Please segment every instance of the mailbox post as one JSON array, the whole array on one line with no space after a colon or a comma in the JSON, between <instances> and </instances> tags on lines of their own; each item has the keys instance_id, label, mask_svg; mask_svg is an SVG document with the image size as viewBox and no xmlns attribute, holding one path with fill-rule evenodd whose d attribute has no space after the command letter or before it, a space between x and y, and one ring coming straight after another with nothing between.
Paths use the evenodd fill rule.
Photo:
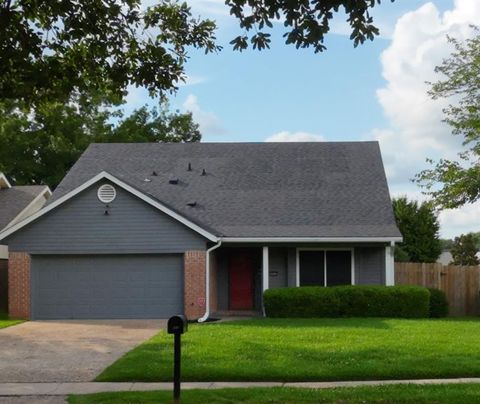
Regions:
<instances>
[{"instance_id":1,"label":"mailbox post","mask_svg":"<svg viewBox=\"0 0 480 404\"><path fill-rule=\"evenodd\" d=\"M188 323L186 317L182 315L177 315L171 317L168 321L167 332L174 335L174 389L173 391L174 403L180 403L181 381L181 334L187 331L188 327Z\"/></svg>"}]
</instances>

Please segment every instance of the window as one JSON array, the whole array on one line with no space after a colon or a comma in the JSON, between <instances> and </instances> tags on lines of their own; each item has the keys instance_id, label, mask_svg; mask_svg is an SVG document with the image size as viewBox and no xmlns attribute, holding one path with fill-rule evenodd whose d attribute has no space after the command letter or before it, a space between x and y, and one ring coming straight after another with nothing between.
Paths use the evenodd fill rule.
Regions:
<instances>
[{"instance_id":1,"label":"window","mask_svg":"<svg viewBox=\"0 0 480 404\"><path fill-rule=\"evenodd\" d=\"M353 268L353 250L311 250L307 249L303 250L298 250L299 280L299 286L324 286L349 285L354 283L352 278Z\"/></svg>"}]
</instances>

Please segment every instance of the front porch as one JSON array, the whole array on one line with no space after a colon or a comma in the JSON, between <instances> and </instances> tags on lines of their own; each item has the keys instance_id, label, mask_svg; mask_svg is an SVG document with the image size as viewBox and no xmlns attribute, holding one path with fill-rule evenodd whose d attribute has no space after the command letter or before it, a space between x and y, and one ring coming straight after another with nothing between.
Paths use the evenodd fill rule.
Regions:
<instances>
[{"instance_id":1,"label":"front porch","mask_svg":"<svg viewBox=\"0 0 480 404\"><path fill-rule=\"evenodd\" d=\"M392 285L393 260L390 244L313 244L293 245L245 245L225 244L210 253L210 312L212 317L239 316L256 316L263 314L262 301L263 291L270 288L307 286L324 286L366 284Z\"/></svg>"}]
</instances>

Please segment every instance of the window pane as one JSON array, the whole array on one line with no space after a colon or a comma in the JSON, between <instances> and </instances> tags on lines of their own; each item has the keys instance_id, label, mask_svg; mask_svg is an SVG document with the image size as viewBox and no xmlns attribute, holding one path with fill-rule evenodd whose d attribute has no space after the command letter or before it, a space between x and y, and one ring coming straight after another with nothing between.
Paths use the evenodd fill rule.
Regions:
<instances>
[{"instance_id":1,"label":"window pane","mask_svg":"<svg viewBox=\"0 0 480 404\"><path fill-rule=\"evenodd\" d=\"M344 285L351 285L351 251L327 251L327 286Z\"/></svg>"},{"instance_id":2,"label":"window pane","mask_svg":"<svg viewBox=\"0 0 480 404\"><path fill-rule=\"evenodd\" d=\"M324 286L324 251L300 251L299 254L300 276L300 286Z\"/></svg>"}]
</instances>

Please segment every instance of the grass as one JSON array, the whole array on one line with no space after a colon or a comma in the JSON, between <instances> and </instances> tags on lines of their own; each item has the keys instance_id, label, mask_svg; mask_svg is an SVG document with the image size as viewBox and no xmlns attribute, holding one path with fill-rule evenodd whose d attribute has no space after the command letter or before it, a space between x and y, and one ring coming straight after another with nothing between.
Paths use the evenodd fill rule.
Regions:
<instances>
[{"instance_id":1,"label":"grass","mask_svg":"<svg viewBox=\"0 0 480 404\"><path fill-rule=\"evenodd\" d=\"M188 332L182 336L182 376L184 381L313 381L436 378L480 376L480 351L477 346L480 333L480 320L473 318L433 320L371 319L351 319L262 319L198 325L191 325ZM129 352L97 376L97 381L170 381L172 377L173 337L161 331L151 339Z\"/></svg>"},{"instance_id":2,"label":"grass","mask_svg":"<svg viewBox=\"0 0 480 404\"><path fill-rule=\"evenodd\" d=\"M8 315L5 313L1 313L0 311L0 329L5 328L22 323L23 322L25 322L22 320L17 320L9 319Z\"/></svg>"},{"instance_id":3,"label":"grass","mask_svg":"<svg viewBox=\"0 0 480 404\"><path fill-rule=\"evenodd\" d=\"M369 387L343 388L312 390L314 389L282 388L262 388L207 390L186 390L182 392L182 404L205 403L295 403L395 403L480 403L480 384L455 384L453 385L397 385ZM172 403L172 393L168 391L155 391L153 392L126 392L104 393L87 395L69 396L68 402L73 404L144 403Z\"/></svg>"}]
</instances>

